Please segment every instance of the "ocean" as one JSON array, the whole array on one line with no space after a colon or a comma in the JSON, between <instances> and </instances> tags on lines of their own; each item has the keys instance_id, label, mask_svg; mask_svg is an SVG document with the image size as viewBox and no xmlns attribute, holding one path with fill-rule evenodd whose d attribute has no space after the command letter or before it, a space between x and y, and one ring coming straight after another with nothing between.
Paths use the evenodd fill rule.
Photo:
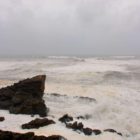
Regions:
<instances>
[{"instance_id":1,"label":"ocean","mask_svg":"<svg viewBox=\"0 0 140 140\"><path fill-rule=\"evenodd\" d=\"M81 120L85 126L96 129L104 130L105 129L110 128L114 129L123 134L123 136L119 136L111 133L104 133L99 136L86 136L65 128L63 124L59 123L45 128L41 128L38 130L33 130L36 134L41 135L60 134L64 136L70 140L76 139L83 140L104 140L108 139L113 140L140 140L140 57L132 56L121 56L99 57L86 57L48 56L49 57L15 58L0 58L0 87L4 87L20 80L40 74L46 74L47 78L46 79L45 93L44 98L46 105L50 108L49 117L54 119L57 121L59 117L65 114L70 114L75 118L78 116L84 116L88 118L85 120ZM15 129L15 131L23 132L27 131L20 128L20 124L25 123L33 118L27 115L17 115L9 114L8 111L0 110L0 116L7 116L7 120L0 123L0 129L7 130ZM58 94L58 96L54 95Z\"/></svg>"}]
</instances>

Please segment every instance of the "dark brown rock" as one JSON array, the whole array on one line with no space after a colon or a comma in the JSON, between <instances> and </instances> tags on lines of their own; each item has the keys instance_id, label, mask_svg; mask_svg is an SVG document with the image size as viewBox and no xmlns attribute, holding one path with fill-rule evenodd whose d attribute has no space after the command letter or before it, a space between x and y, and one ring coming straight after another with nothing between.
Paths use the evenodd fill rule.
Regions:
<instances>
[{"instance_id":1,"label":"dark brown rock","mask_svg":"<svg viewBox=\"0 0 140 140\"><path fill-rule=\"evenodd\" d=\"M108 132L117 133L117 131L113 129L106 129L103 131Z\"/></svg>"},{"instance_id":2,"label":"dark brown rock","mask_svg":"<svg viewBox=\"0 0 140 140\"><path fill-rule=\"evenodd\" d=\"M0 140L8 140L13 139L13 135L12 132L6 131L4 131L0 130Z\"/></svg>"},{"instance_id":3,"label":"dark brown rock","mask_svg":"<svg viewBox=\"0 0 140 140\"><path fill-rule=\"evenodd\" d=\"M63 137L58 135L54 135L47 137L47 140L67 140Z\"/></svg>"},{"instance_id":4,"label":"dark brown rock","mask_svg":"<svg viewBox=\"0 0 140 140\"><path fill-rule=\"evenodd\" d=\"M101 130L95 129L91 131L96 135L98 135L102 133Z\"/></svg>"},{"instance_id":5,"label":"dark brown rock","mask_svg":"<svg viewBox=\"0 0 140 140\"><path fill-rule=\"evenodd\" d=\"M81 121L79 124L76 120L74 123L66 123L66 127L70 129L73 129L75 131L80 131L80 132L85 134L86 135L92 135L93 132L95 135L98 135L102 133L101 130L96 129L92 130L93 129L86 127L88 128L84 128L84 126Z\"/></svg>"},{"instance_id":6,"label":"dark brown rock","mask_svg":"<svg viewBox=\"0 0 140 140\"><path fill-rule=\"evenodd\" d=\"M34 133L33 132L23 133L24 134L7 131L4 131L0 130L0 140L67 140L65 138L59 135L54 135L46 137L44 136L38 136L34 135Z\"/></svg>"},{"instance_id":7,"label":"dark brown rock","mask_svg":"<svg viewBox=\"0 0 140 140\"><path fill-rule=\"evenodd\" d=\"M122 136L122 133L118 132L116 133L121 136Z\"/></svg>"},{"instance_id":8,"label":"dark brown rock","mask_svg":"<svg viewBox=\"0 0 140 140\"><path fill-rule=\"evenodd\" d=\"M83 131L85 135L91 135L92 133L92 129L88 128L84 128Z\"/></svg>"},{"instance_id":9,"label":"dark brown rock","mask_svg":"<svg viewBox=\"0 0 140 140\"><path fill-rule=\"evenodd\" d=\"M60 118L59 117L59 122L60 120L63 124L64 123L68 122L73 121L73 117L72 117L67 114L66 114Z\"/></svg>"},{"instance_id":10,"label":"dark brown rock","mask_svg":"<svg viewBox=\"0 0 140 140\"><path fill-rule=\"evenodd\" d=\"M38 119L33 120L30 122L22 125L23 130L24 129L29 129L36 128L39 129L37 128L45 126L56 123L52 120L47 119L47 118L42 119L36 118Z\"/></svg>"},{"instance_id":11,"label":"dark brown rock","mask_svg":"<svg viewBox=\"0 0 140 140\"><path fill-rule=\"evenodd\" d=\"M45 81L46 77L45 75L40 75L29 79L29 78L18 82L11 86L10 86L0 89L0 109L6 109L10 111L10 113L19 114L38 114L43 117L47 115L48 110L43 99L42 98L44 94L45 85Z\"/></svg>"},{"instance_id":12,"label":"dark brown rock","mask_svg":"<svg viewBox=\"0 0 140 140\"><path fill-rule=\"evenodd\" d=\"M34 133L32 132L28 132L23 134L15 133L14 133L13 137L17 140L25 140L32 139L34 137Z\"/></svg>"},{"instance_id":13,"label":"dark brown rock","mask_svg":"<svg viewBox=\"0 0 140 140\"><path fill-rule=\"evenodd\" d=\"M80 122L79 124L77 121L73 123L68 123L67 122L66 127L72 129L76 131L77 130L82 131L83 129L83 124Z\"/></svg>"},{"instance_id":14,"label":"dark brown rock","mask_svg":"<svg viewBox=\"0 0 140 140\"><path fill-rule=\"evenodd\" d=\"M4 121L6 119L4 117L0 117L0 122Z\"/></svg>"},{"instance_id":15,"label":"dark brown rock","mask_svg":"<svg viewBox=\"0 0 140 140\"><path fill-rule=\"evenodd\" d=\"M115 133L121 136L122 136L122 133L115 131L117 130L111 129L105 129L104 132L108 132Z\"/></svg>"}]
</instances>

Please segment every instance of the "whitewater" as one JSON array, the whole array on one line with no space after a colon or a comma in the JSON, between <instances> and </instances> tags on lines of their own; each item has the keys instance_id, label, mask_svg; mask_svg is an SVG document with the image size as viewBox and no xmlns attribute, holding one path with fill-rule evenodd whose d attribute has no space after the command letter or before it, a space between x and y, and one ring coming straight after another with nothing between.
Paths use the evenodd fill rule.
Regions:
<instances>
[{"instance_id":1,"label":"whitewater","mask_svg":"<svg viewBox=\"0 0 140 140\"><path fill-rule=\"evenodd\" d=\"M48 126L37 129L31 129L38 135L46 135L57 134L61 135L65 137L69 140L92 140L136 140L140 140L140 57L130 56L121 56L99 57L71 57L63 56L59 57L53 56L48 57L18 58L0 58L0 87L4 87L12 84L20 80L40 74L47 74L44 99L46 104L50 109L48 117L56 121L57 123L53 125ZM102 130L102 134L97 136L93 135L91 136L87 136L78 133L66 128L64 124L61 124L57 119L64 115L64 114L68 114L72 116L77 120L76 117L81 116L87 117L85 120L78 120L78 122L82 122L84 126L89 127L94 129L98 129ZM0 110L0 116L5 116L5 121L0 122L0 129L5 130L10 130L17 132L26 132L29 130L21 130L21 124L26 123L35 118L40 117L36 114L34 118L28 115L19 115L9 114L9 112L4 110ZM116 134L107 132L103 132L103 129L113 128L124 135L120 136Z\"/></svg>"}]
</instances>

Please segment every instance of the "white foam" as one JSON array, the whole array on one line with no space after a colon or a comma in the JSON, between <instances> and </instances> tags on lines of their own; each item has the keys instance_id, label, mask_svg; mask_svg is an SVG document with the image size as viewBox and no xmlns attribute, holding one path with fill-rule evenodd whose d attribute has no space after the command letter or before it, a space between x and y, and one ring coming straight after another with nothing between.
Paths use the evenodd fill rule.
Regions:
<instances>
[{"instance_id":1,"label":"white foam","mask_svg":"<svg viewBox=\"0 0 140 140\"><path fill-rule=\"evenodd\" d=\"M140 59L129 58L129 60L125 57L117 59L115 57L112 59L86 58L81 59L66 57L60 59L49 57L51 58L35 59L28 60L26 59L20 60L16 59L12 61L10 60L0 61L0 82L1 86L13 83L12 79L22 79L27 77L31 77L37 74L47 74L46 88L45 93L55 93L64 94L68 95L68 97L53 98L46 94L45 94L44 99L46 100L46 104L50 107L50 116L55 116L56 122L58 118L66 113L73 115L75 117L79 115L83 115L87 114L93 116L88 120L83 120L84 125L88 127L97 128L103 130L103 129L112 128L118 131L123 133L123 137L114 134L108 133L104 133L99 136L94 136L88 137L81 134L76 133L70 130L65 128L61 123L57 122L57 124L35 130L36 134L50 135L51 134L61 134L70 140L73 139L88 140L92 139L99 140L107 140L105 139L120 140L124 139L127 140L140 140L140 107L139 109L140 101L140 87L139 85L140 81L139 77L140 73L139 69L140 65ZM26 132L20 128L20 124L27 122L33 118L26 115L14 115L10 114L6 111L0 111L0 116L5 116L6 120L0 123L0 129L9 130L15 129L15 131ZM77 100L72 96L82 96L94 98L98 101L96 102L90 103L86 101ZM105 78L105 76L108 73L112 75ZM126 74L128 76L120 77Z\"/></svg>"}]
</instances>

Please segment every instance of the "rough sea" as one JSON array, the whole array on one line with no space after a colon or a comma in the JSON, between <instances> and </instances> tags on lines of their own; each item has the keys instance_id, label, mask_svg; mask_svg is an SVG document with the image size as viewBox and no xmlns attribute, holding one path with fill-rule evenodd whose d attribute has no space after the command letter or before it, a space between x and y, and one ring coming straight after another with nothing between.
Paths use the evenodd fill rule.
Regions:
<instances>
[{"instance_id":1,"label":"rough sea","mask_svg":"<svg viewBox=\"0 0 140 140\"><path fill-rule=\"evenodd\" d=\"M59 134L66 137L69 140L129 140L140 140L140 57L132 56L121 56L99 57L69 57L63 56L59 57L53 56L48 57L18 58L0 58L0 88L9 85L20 80L40 74L46 74L46 85L44 98L47 106L50 108L49 117L57 121L59 117L67 113L72 116L76 119L77 116L83 116L87 118L84 120L77 120L82 122L84 126L96 129L104 130L109 128L114 129L123 134L123 136L105 132L100 135L96 136L94 135L90 136L86 136L65 128L65 126L58 121L57 124L41 128L37 130L33 130L36 134L41 135ZM27 115L17 115L9 114L9 111L0 110L0 116L5 116L6 120L0 123L0 129L7 130L12 130L22 132L26 132L20 128L21 124L26 122L32 120L33 118Z\"/></svg>"}]
</instances>

